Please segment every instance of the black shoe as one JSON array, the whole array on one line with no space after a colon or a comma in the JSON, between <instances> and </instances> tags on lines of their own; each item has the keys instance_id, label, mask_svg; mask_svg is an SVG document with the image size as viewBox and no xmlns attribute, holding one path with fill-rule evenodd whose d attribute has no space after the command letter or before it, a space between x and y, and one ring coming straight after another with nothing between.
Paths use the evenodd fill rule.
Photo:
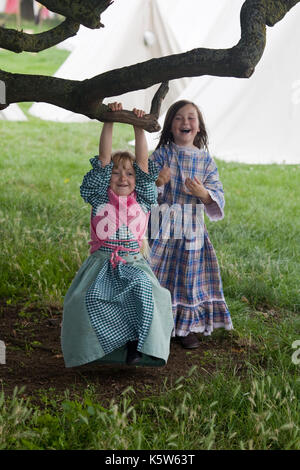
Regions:
<instances>
[{"instance_id":1,"label":"black shoe","mask_svg":"<svg viewBox=\"0 0 300 470\"><path fill-rule=\"evenodd\" d=\"M143 354L138 351L137 352L137 347L138 341L131 341L127 343L127 354L126 363L129 365L134 365L140 362L142 355Z\"/></svg>"},{"instance_id":2,"label":"black shoe","mask_svg":"<svg viewBox=\"0 0 300 470\"><path fill-rule=\"evenodd\" d=\"M199 347L200 345L200 343L195 333L190 333L189 335L185 336L180 336L180 341L183 348L188 349L195 349Z\"/></svg>"},{"instance_id":3,"label":"black shoe","mask_svg":"<svg viewBox=\"0 0 300 470\"><path fill-rule=\"evenodd\" d=\"M157 357L153 356L149 356L152 360L156 361L161 360Z\"/></svg>"}]
</instances>

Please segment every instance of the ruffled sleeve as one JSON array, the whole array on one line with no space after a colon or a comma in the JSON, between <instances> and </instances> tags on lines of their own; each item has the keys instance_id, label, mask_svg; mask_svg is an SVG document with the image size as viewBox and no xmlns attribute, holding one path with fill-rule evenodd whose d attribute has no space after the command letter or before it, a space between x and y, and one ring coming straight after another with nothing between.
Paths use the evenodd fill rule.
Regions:
<instances>
[{"instance_id":1,"label":"ruffled sleeve","mask_svg":"<svg viewBox=\"0 0 300 470\"><path fill-rule=\"evenodd\" d=\"M225 201L223 187L221 182L219 178L217 167L214 161L208 153L207 156L207 161L203 183L205 187L208 191L213 201L211 204L205 204L205 211L210 220L214 221L222 219L224 216L224 211Z\"/></svg>"},{"instance_id":2,"label":"ruffled sleeve","mask_svg":"<svg viewBox=\"0 0 300 470\"><path fill-rule=\"evenodd\" d=\"M90 162L93 168L84 176L82 184L80 187L80 193L85 202L89 203L96 210L99 205L107 202L108 200L107 192L110 182L112 172L113 164L112 162L104 167L102 167L101 162L98 156L96 156L92 158L91 157Z\"/></svg>"},{"instance_id":3,"label":"ruffled sleeve","mask_svg":"<svg viewBox=\"0 0 300 470\"><path fill-rule=\"evenodd\" d=\"M135 190L137 195L137 202L142 205L146 212L152 209L150 205L157 204L157 188L155 182L159 174L159 170L153 162L149 158L148 163L148 173L146 173L138 166L135 161L133 165L136 173L136 186Z\"/></svg>"}]
</instances>

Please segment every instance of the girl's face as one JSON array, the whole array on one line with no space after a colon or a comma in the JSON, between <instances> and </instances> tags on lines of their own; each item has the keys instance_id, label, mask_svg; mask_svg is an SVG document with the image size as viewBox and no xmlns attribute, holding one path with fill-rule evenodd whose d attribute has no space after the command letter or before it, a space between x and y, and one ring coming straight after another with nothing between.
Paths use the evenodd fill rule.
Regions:
<instances>
[{"instance_id":1,"label":"girl's face","mask_svg":"<svg viewBox=\"0 0 300 470\"><path fill-rule=\"evenodd\" d=\"M129 161L123 161L125 162L120 162L118 166L114 166L112 172L110 183L110 187L113 191L113 192L119 196L127 196L133 192L135 188L136 179L135 172L132 165Z\"/></svg>"},{"instance_id":2,"label":"girl's face","mask_svg":"<svg viewBox=\"0 0 300 470\"><path fill-rule=\"evenodd\" d=\"M195 138L198 132L200 131L199 120L196 108L191 104L187 104L180 108L177 112L174 117L171 126L171 130L175 144L182 146L192 147Z\"/></svg>"}]
</instances>

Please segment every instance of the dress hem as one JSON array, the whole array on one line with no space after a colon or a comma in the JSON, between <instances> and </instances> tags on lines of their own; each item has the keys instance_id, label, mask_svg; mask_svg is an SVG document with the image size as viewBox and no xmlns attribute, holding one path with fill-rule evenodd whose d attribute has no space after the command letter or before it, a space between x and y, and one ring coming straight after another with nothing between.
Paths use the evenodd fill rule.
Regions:
<instances>
[{"instance_id":1,"label":"dress hem","mask_svg":"<svg viewBox=\"0 0 300 470\"><path fill-rule=\"evenodd\" d=\"M227 331L230 331L234 329L233 326L232 322L228 323L220 322L215 322L212 326L206 327L208 326L202 326L196 327L198 326L191 327L189 331L184 330L180 329L174 329L172 333L172 337L179 336L184 337L191 333L201 333L205 336L210 336L212 332L216 329L223 328Z\"/></svg>"}]
</instances>

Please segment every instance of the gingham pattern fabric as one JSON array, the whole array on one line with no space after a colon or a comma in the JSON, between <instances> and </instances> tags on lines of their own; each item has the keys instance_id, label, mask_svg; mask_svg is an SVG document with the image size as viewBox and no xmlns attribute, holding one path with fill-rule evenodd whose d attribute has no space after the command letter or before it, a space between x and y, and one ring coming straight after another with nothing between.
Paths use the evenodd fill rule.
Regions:
<instances>
[{"instance_id":1,"label":"gingham pattern fabric","mask_svg":"<svg viewBox=\"0 0 300 470\"><path fill-rule=\"evenodd\" d=\"M107 258L100 270L95 280L86 292L86 306L91 323L106 355L130 341L138 339L138 350L140 350L147 336L151 324L153 309L152 287L147 275L141 270L131 264L118 263L115 269ZM108 192L113 165L112 163L103 168L97 156L89 160L93 168L84 177L80 190L81 195L85 201L92 205L92 217L96 216L98 211L109 201ZM149 173L143 172L135 162L134 167L136 174L136 186L135 191L137 201L146 213L157 200L157 191L155 183L158 173L157 168L153 162L149 161ZM117 246L122 244L121 240L131 240L125 247L138 251L139 246L128 227L123 224L108 240L110 244ZM111 248L103 246L99 249L111 253ZM120 249L119 254L123 255L128 253Z\"/></svg>"},{"instance_id":2,"label":"gingham pattern fabric","mask_svg":"<svg viewBox=\"0 0 300 470\"><path fill-rule=\"evenodd\" d=\"M211 334L214 328L223 327L227 329L232 329L232 323L229 311L224 298L222 284L218 262L203 220L202 240L199 248L191 249L191 245L184 235L179 240L171 236L170 239L164 239L160 236L151 240L152 233L149 229L149 243L151 247L150 264L161 285L170 290L172 297L172 306L175 324L173 335L185 336L191 332L201 332L207 335ZM180 204L183 210L184 204L190 204L194 206L201 203L200 199L184 193L184 182L187 177L193 178L197 175L209 192L214 202L205 206L205 211L210 220L217 220L224 217L224 197L222 185L219 179L217 167L207 151L180 147L172 143L171 145L161 147L154 152L151 157L156 164L159 170L165 165L170 167L171 173L171 181L162 188L159 198L159 204L166 204L170 207L175 204ZM196 211L192 212L190 223L193 227L199 222L196 218Z\"/></svg>"},{"instance_id":3,"label":"gingham pattern fabric","mask_svg":"<svg viewBox=\"0 0 300 470\"><path fill-rule=\"evenodd\" d=\"M101 345L105 353L108 354L118 348L125 344L129 341L138 340L138 345L137 349L140 350L148 334L152 319L153 305L152 291L151 284L146 274L137 268L129 264L118 264L114 269L108 259L100 271L96 279L87 292L86 299L87 308L91 323L95 331Z\"/></svg>"},{"instance_id":4,"label":"gingham pattern fabric","mask_svg":"<svg viewBox=\"0 0 300 470\"><path fill-rule=\"evenodd\" d=\"M113 165L112 162L104 167L102 167L98 155L90 159L92 169L84 176L82 184L80 187L80 193L85 202L89 203L92 207L92 216L94 217L99 210L100 206L107 203L109 199L107 192L109 187ZM136 187L135 189L137 202L138 202L146 213L150 210L152 205L157 204L157 189L155 184L159 171L154 163L149 159L148 164L149 173L144 173L134 161L133 165L136 175Z\"/></svg>"}]
</instances>

